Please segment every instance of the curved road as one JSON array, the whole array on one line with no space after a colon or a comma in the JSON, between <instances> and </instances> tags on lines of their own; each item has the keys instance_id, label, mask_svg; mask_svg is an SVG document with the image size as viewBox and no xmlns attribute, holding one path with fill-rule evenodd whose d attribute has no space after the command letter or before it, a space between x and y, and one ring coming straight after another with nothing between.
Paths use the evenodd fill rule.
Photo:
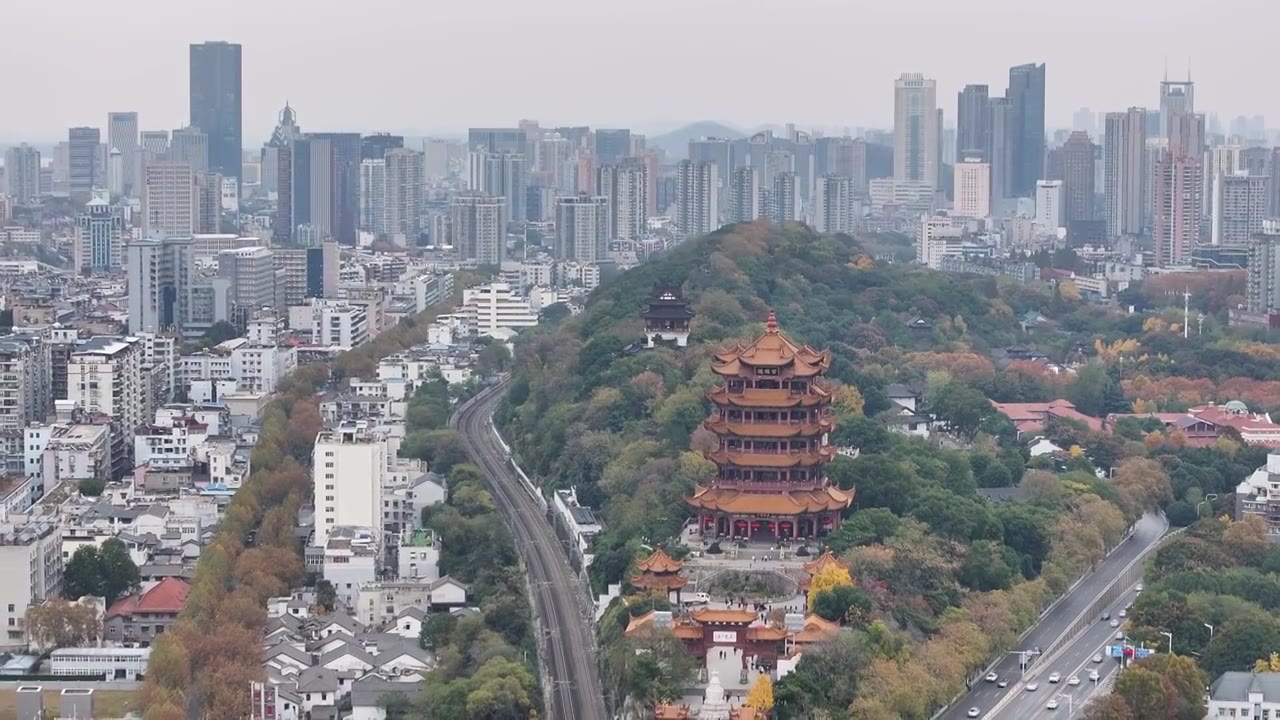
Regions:
<instances>
[{"instance_id":1,"label":"curved road","mask_svg":"<svg viewBox=\"0 0 1280 720\"><path fill-rule=\"evenodd\" d=\"M539 505L528 493L509 465L508 455L492 429L491 417L503 396L502 385L487 390L461 406L450 419L450 426L461 434L472 461L484 471L499 511L512 533L516 547L525 566L531 591L535 624L542 639L543 667L549 676L541 678L544 685L551 684L550 701L546 716L554 720L603 720L608 717L595 658L592 625L584 616L579 599L579 584L568 565L560 544Z\"/></svg>"},{"instance_id":2,"label":"curved road","mask_svg":"<svg viewBox=\"0 0 1280 720\"><path fill-rule=\"evenodd\" d=\"M1037 647L1048 648L1069 630L1080 613L1090 607L1107 588L1111 586L1130 564L1163 536L1169 526L1162 516L1148 514L1139 521L1132 536L1100 563L1096 570L1044 615L1020 643L1016 649L1030 651ZM1017 690L1020 672L1019 655L1007 654L992 669L1002 678L1010 680L1009 687L1001 689L994 683L986 683L979 677L971 690L959 699L945 712L939 716L939 720L959 720L967 717L968 708L977 707L984 718L1009 693ZM1001 712L998 717L1025 720L1021 717Z\"/></svg>"}]
</instances>

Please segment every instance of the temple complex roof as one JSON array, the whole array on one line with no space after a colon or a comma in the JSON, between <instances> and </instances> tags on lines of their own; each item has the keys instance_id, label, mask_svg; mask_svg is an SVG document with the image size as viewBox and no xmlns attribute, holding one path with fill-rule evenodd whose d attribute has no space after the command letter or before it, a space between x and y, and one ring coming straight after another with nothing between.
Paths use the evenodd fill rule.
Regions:
<instances>
[{"instance_id":1,"label":"temple complex roof","mask_svg":"<svg viewBox=\"0 0 1280 720\"><path fill-rule=\"evenodd\" d=\"M824 373L830 368L831 358L830 350L819 351L807 345L799 345L781 333L775 314L771 309L763 334L748 344L739 343L716 354L711 369L718 374L727 376L740 374L742 367L791 367L795 377L813 377Z\"/></svg>"},{"instance_id":2,"label":"temple complex roof","mask_svg":"<svg viewBox=\"0 0 1280 720\"><path fill-rule=\"evenodd\" d=\"M686 500L693 507L733 514L792 515L843 510L852 503L854 493L831 486L810 490L796 490L779 493L753 493L730 488L697 486L693 495Z\"/></svg>"}]
</instances>

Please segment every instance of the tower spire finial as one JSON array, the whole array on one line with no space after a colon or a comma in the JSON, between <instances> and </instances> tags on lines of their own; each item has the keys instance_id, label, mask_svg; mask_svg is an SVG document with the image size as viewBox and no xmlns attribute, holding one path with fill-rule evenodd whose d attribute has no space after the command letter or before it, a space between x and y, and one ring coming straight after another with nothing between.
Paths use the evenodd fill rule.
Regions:
<instances>
[{"instance_id":1,"label":"tower spire finial","mask_svg":"<svg viewBox=\"0 0 1280 720\"><path fill-rule=\"evenodd\" d=\"M771 333L777 333L779 329L775 309L770 308L766 324L766 332Z\"/></svg>"}]
</instances>

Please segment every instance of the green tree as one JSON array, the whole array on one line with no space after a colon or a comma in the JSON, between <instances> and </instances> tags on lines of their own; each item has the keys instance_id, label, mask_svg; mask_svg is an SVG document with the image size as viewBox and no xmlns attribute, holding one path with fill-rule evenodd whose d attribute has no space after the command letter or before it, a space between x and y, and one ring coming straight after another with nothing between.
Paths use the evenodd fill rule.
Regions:
<instances>
[{"instance_id":1,"label":"green tree","mask_svg":"<svg viewBox=\"0 0 1280 720\"><path fill-rule=\"evenodd\" d=\"M328 612L332 612L337 606L337 600L336 589L330 581L321 578L316 584L316 588L317 604Z\"/></svg>"},{"instance_id":2,"label":"green tree","mask_svg":"<svg viewBox=\"0 0 1280 720\"><path fill-rule=\"evenodd\" d=\"M1215 633L1203 657L1202 666L1213 678L1226 671L1249 671L1257 659L1268 657L1269 653L1280 647L1280 629L1275 621L1259 622L1252 618L1237 618L1228 622Z\"/></svg>"},{"instance_id":3,"label":"green tree","mask_svg":"<svg viewBox=\"0 0 1280 720\"><path fill-rule=\"evenodd\" d=\"M840 585L817 593L813 605L813 612L827 620L844 624L854 627L860 627L864 625L872 609L871 599L860 589L854 586Z\"/></svg>"},{"instance_id":4,"label":"green tree","mask_svg":"<svg viewBox=\"0 0 1280 720\"><path fill-rule=\"evenodd\" d=\"M1116 696L1123 698L1138 720L1158 720L1165 717L1166 697L1163 680L1159 674L1140 666L1133 666L1121 672L1116 682L1114 692Z\"/></svg>"},{"instance_id":5,"label":"green tree","mask_svg":"<svg viewBox=\"0 0 1280 720\"><path fill-rule=\"evenodd\" d=\"M953 380L942 385L928 398L927 407L929 411L947 423L948 427L963 437L971 439L976 433L983 420L993 414L994 410L987 398L979 391L958 381Z\"/></svg>"},{"instance_id":6,"label":"green tree","mask_svg":"<svg viewBox=\"0 0 1280 720\"><path fill-rule=\"evenodd\" d=\"M95 545L85 545L78 548L64 567L62 592L65 597L73 600L85 596L102 596L101 564L99 560L99 548Z\"/></svg>"},{"instance_id":7,"label":"green tree","mask_svg":"<svg viewBox=\"0 0 1280 720\"><path fill-rule=\"evenodd\" d=\"M1124 698L1113 694L1090 703L1083 717L1087 720L1136 720L1133 711Z\"/></svg>"},{"instance_id":8,"label":"green tree","mask_svg":"<svg viewBox=\"0 0 1280 720\"><path fill-rule=\"evenodd\" d=\"M107 598L108 604L138 588L140 581L140 571L133 561L125 544L117 538L110 538L103 543L97 557L102 594Z\"/></svg>"},{"instance_id":9,"label":"green tree","mask_svg":"<svg viewBox=\"0 0 1280 720\"><path fill-rule=\"evenodd\" d=\"M1011 585L1020 565L1018 555L1013 549L994 541L979 541L972 544L960 570L958 578L961 583L972 589L984 592L992 590L1007 589Z\"/></svg>"},{"instance_id":10,"label":"green tree","mask_svg":"<svg viewBox=\"0 0 1280 720\"><path fill-rule=\"evenodd\" d=\"M477 367L484 375L491 375L504 372L507 368L511 360L511 353L505 343L494 342L481 349L477 355Z\"/></svg>"},{"instance_id":11,"label":"green tree","mask_svg":"<svg viewBox=\"0 0 1280 720\"><path fill-rule=\"evenodd\" d=\"M828 536L827 541L833 551L842 553L852 547L883 542L895 533L900 523L900 518L885 508L869 508L855 513L842 523L838 531L832 535Z\"/></svg>"},{"instance_id":12,"label":"green tree","mask_svg":"<svg viewBox=\"0 0 1280 720\"><path fill-rule=\"evenodd\" d=\"M1195 522L1197 518L1196 511L1191 504L1181 500L1177 500L1169 504L1166 509L1166 514L1170 524L1176 527L1183 527L1191 524Z\"/></svg>"}]
</instances>

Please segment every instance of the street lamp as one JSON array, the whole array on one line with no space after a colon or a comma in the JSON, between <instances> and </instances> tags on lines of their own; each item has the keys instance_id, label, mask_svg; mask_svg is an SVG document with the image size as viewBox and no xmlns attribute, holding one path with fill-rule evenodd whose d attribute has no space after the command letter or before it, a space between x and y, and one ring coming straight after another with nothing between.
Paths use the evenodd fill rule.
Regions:
<instances>
[{"instance_id":1,"label":"street lamp","mask_svg":"<svg viewBox=\"0 0 1280 720\"><path fill-rule=\"evenodd\" d=\"M1160 634L1165 636L1169 639L1168 648L1169 648L1168 652L1172 655L1172 644L1173 636L1171 632L1165 632L1161 631Z\"/></svg>"},{"instance_id":2,"label":"street lamp","mask_svg":"<svg viewBox=\"0 0 1280 720\"><path fill-rule=\"evenodd\" d=\"M1210 642L1214 641L1213 640L1214 632L1215 628L1214 625L1207 623L1203 623L1204 627L1208 628L1210 632Z\"/></svg>"},{"instance_id":3,"label":"street lamp","mask_svg":"<svg viewBox=\"0 0 1280 720\"><path fill-rule=\"evenodd\" d=\"M1218 494L1214 493L1211 493L1206 495L1202 501L1198 502L1196 506L1197 514L1198 519L1201 515L1201 504L1209 503L1212 510L1212 502L1218 498Z\"/></svg>"},{"instance_id":4,"label":"street lamp","mask_svg":"<svg viewBox=\"0 0 1280 720\"><path fill-rule=\"evenodd\" d=\"M1057 695L1058 700L1064 698L1068 701L1068 718L1072 717L1073 713L1073 699L1071 695L1065 693L1061 693Z\"/></svg>"}]
</instances>

